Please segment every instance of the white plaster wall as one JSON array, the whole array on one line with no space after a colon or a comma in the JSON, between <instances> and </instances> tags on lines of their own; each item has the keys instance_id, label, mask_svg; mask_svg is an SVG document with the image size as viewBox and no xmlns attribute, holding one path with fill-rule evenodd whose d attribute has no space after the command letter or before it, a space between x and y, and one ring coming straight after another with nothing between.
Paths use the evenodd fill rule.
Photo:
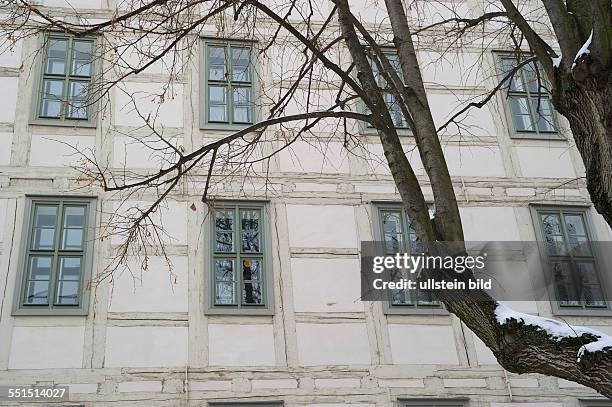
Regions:
<instances>
[{"instance_id":1,"label":"white plaster wall","mask_svg":"<svg viewBox=\"0 0 612 407\"><path fill-rule=\"evenodd\" d=\"M32 141L30 151L30 159L29 161L31 166L51 167L65 167L77 164L81 158L79 152L84 154L93 159L95 152L95 138L92 136L39 135L32 135Z\"/></svg>"},{"instance_id":2,"label":"white plaster wall","mask_svg":"<svg viewBox=\"0 0 612 407\"><path fill-rule=\"evenodd\" d=\"M304 366L321 365L362 365L371 363L366 327L365 323L335 323L331 324L315 323L296 323L299 363Z\"/></svg>"},{"instance_id":3,"label":"white plaster wall","mask_svg":"<svg viewBox=\"0 0 612 407\"><path fill-rule=\"evenodd\" d=\"M158 169L167 167L170 157L162 153L169 151L161 148L167 147L157 138L150 137L142 138L135 138L116 136L113 141L114 145L113 152L113 163L115 167L139 168L149 168ZM181 147L183 143L182 137L168 137L164 140L177 148Z\"/></svg>"},{"instance_id":4,"label":"white plaster wall","mask_svg":"<svg viewBox=\"0 0 612 407\"><path fill-rule=\"evenodd\" d=\"M22 41L17 41L12 47L8 41L6 43L0 46L0 66L5 67L15 68L19 68L22 62L21 58L22 46ZM16 33L16 36L19 36L19 33Z\"/></svg>"},{"instance_id":5,"label":"white plaster wall","mask_svg":"<svg viewBox=\"0 0 612 407\"><path fill-rule=\"evenodd\" d=\"M498 147L464 146L447 145L443 147L444 153L451 176L458 176L505 177L505 172L500 151Z\"/></svg>"},{"instance_id":6,"label":"white plaster wall","mask_svg":"<svg viewBox=\"0 0 612 407\"><path fill-rule=\"evenodd\" d=\"M166 327L160 326L152 327L140 326L126 327L112 326L107 328L106 337L106 345L105 366L110 367L170 367L183 366L187 363L188 327Z\"/></svg>"},{"instance_id":7,"label":"white plaster wall","mask_svg":"<svg viewBox=\"0 0 612 407\"><path fill-rule=\"evenodd\" d=\"M79 9L98 9L102 7L102 2L99 0L44 0L43 5L53 7L71 7Z\"/></svg>"},{"instance_id":8,"label":"white plaster wall","mask_svg":"<svg viewBox=\"0 0 612 407\"><path fill-rule=\"evenodd\" d=\"M363 312L363 304L360 300L360 264L359 259L352 259L340 258L336 259L322 258L291 258L291 264L294 306L296 312Z\"/></svg>"},{"instance_id":9,"label":"white plaster wall","mask_svg":"<svg viewBox=\"0 0 612 407\"><path fill-rule=\"evenodd\" d=\"M138 112L145 118L150 114L152 120L156 117L156 123L168 127L181 127L183 124L183 86L178 84L167 90L164 97L164 102L160 103L160 97L158 96L164 92L163 83L123 83L122 87L125 91L116 90L116 98L114 116L116 125L129 126L142 126L146 123L138 114ZM134 110L134 104L130 96L132 97L138 107L138 111Z\"/></svg>"},{"instance_id":10,"label":"white plaster wall","mask_svg":"<svg viewBox=\"0 0 612 407\"><path fill-rule=\"evenodd\" d=\"M291 247L357 248L359 244L355 220L354 207L345 205L299 205L287 204L287 215L289 227L289 242Z\"/></svg>"},{"instance_id":11,"label":"white plaster wall","mask_svg":"<svg viewBox=\"0 0 612 407\"><path fill-rule=\"evenodd\" d=\"M83 359L84 333L84 326L18 326L13 328L9 361L9 369L81 368Z\"/></svg>"},{"instance_id":12,"label":"white plaster wall","mask_svg":"<svg viewBox=\"0 0 612 407\"><path fill-rule=\"evenodd\" d=\"M6 231L6 230L10 230L11 225L5 224L6 219L7 215L7 209L8 199L4 199L0 198L0 243L4 241L4 237L7 232Z\"/></svg>"},{"instance_id":13,"label":"white plaster wall","mask_svg":"<svg viewBox=\"0 0 612 407\"><path fill-rule=\"evenodd\" d=\"M454 334L451 326L441 325L390 324L388 326L393 362L395 364L458 364L459 362L454 339Z\"/></svg>"},{"instance_id":14,"label":"white plaster wall","mask_svg":"<svg viewBox=\"0 0 612 407\"><path fill-rule=\"evenodd\" d=\"M486 242L487 241L517 241L521 240L513 208L509 207L460 207L460 212L466 241Z\"/></svg>"},{"instance_id":15,"label":"white plaster wall","mask_svg":"<svg viewBox=\"0 0 612 407\"><path fill-rule=\"evenodd\" d=\"M244 325L228 324L212 324L208 326L209 338L209 361L211 365L228 366L270 366L275 364L275 358L273 324L248 324Z\"/></svg>"},{"instance_id":16,"label":"white plaster wall","mask_svg":"<svg viewBox=\"0 0 612 407\"><path fill-rule=\"evenodd\" d=\"M454 86L477 86L481 84L482 80L482 73L480 69L479 53L473 52L459 52L451 51L442 53L428 50L418 52L423 79L427 86L435 85Z\"/></svg>"},{"instance_id":17,"label":"white plaster wall","mask_svg":"<svg viewBox=\"0 0 612 407\"><path fill-rule=\"evenodd\" d=\"M567 146L568 145L552 142L550 146L519 146L515 147L523 177L532 177L571 178L576 178L577 176L570 158L570 152Z\"/></svg>"},{"instance_id":18,"label":"white plaster wall","mask_svg":"<svg viewBox=\"0 0 612 407\"><path fill-rule=\"evenodd\" d=\"M0 122L14 122L17 102L17 97L18 77L0 77L0 89L2 89L2 98L0 98Z\"/></svg>"},{"instance_id":19,"label":"white plaster wall","mask_svg":"<svg viewBox=\"0 0 612 407\"><path fill-rule=\"evenodd\" d=\"M13 133L0 133L0 166L7 165L11 162L10 161L12 147Z\"/></svg>"},{"instance_id":20,"label":"white plaster wall","mask_svg":"<svg viewBox=\"0 0 612 407\"><path fill-rule=\"evenodd\" d=\"M164 258L156 256L149 258L149 271L140 272L140 263L133 261L128 264L135 274L133 275L126 269L115 274L116 280L111 287L111 292L109 310L113 312L188 312L188 304L187 268L188 260L187 256L170 256L173 267L171 275Z\"/></svg>"},{"instance_id":21,"label":"white plaster wall","mask_svg":"<svg viewBox=\"0 0 612 407\"><path fill-rule=\"evenodd\" d=\"M391 175L381 144L369 144L363 154L366 160L367 172L369 174ZM409 143L412 141L411 137L406 136L404 140L402 140L405 153L416 175L421 175L425 174L424 168L417 149L414 145Z\"/></svg>"},{"instance_id":22,"label":"white plaster wall","mask_svg":"<svg viewBox=\"0 0 612 407\"><path fill-rule=\"evenodd\" d=\"M280 171L292 172L331 173L349 173L349 162L346 149L343 148L341 143L335 142L327 142L321 143L317 141L313 141L309 143L300 141L295 143L290 146L279 153Z\"/></svg>"}]
</instances>

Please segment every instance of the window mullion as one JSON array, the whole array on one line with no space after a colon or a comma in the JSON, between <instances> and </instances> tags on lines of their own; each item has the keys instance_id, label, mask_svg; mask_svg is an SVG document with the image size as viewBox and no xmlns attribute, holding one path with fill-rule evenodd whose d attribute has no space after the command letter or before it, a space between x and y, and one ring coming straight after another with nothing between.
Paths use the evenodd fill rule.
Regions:
<instances>
[{"instance_id":1,"label":"window mullion","mask_svg":"<svg viewBox=\"0 0 612 407\"><path fill-rule=\"evenodd\" d=\"M61 247L62 233L62 229L64 214L64 202L60 200L58 207L58 212L56 228L55 232L56 236L54 243L53 258L50 275L49 300L49 307L53 310L57 294L59 275L59 248Z\"/></svg>"},{"instance_id":2,"label":"window mullion","mask_svg":"<svg viewBox=\"0 0 612 407\"><path fill-rule=\"evenodd\" d=\"M234 218L237 223L234 223L237 225L236 230L234 234L235 243L236 261L236 280L237 284L236 293L236 301L238 308L242 308L242 290L243 278L242 273L241 250L241 244L242 232L240 210L239 206L234 206Z\"/></svg>"}]
</instances>

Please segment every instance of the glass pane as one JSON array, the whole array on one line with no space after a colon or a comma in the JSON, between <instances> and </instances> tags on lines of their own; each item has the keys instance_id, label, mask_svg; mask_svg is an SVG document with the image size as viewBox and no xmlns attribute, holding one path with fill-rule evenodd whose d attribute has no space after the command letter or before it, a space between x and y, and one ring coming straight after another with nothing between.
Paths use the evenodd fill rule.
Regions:
<instances>
[{"instance_id":1,"label":"glass pane","mask_svg":"<svg viewBox=\"0 0 612 407\"><path fill-rule=\"evenodd\" d=\"M43 96L44 98L60 100L60 102L63 98L64 81L58 80L53 80L45 79L43 85Z\"/></svg>"},{"instance_id":2,"label":"glass pane","mask_svg":"<svg viewBox=\"0 0 612 407\"><path fill-rule=\"evenodd\" d=\"M84 228L85 224L85 207L79 206L67 206L64 210L64 228Z\"/></svg>"},{"instance_id":3,"label":"glass pane","mask_svg":"<svg viewBox=\"0 0 612 407\"><path fill-rule=\"evenodd\" d=\"M209 86L209 102L212 103L226 104L226 87L222 86Z\"/></svg>"},{"instance_id":4,"label":"glass pane","mask_svg":"<svg viewBox=\"0 0 612 407\"><path fill-rule=\"evenodd\" d=\"M33 234L32 249L37 250L53 250L58 207L54 206L36 205L34 219L34 227Z\"/></svg>"},{"instance_id":5,"label":"glass pane","mask_svg":"<svg viewBox=\"0 0 612 407\"><path fill-rule=\"evenodd\" d=\"M233 267L234 261L227 259L216 259L215 262L215 281L235 281L234 276Z\"/></svg>"},{"instance_id":6,"label":"glass pane","mask_svg":"<svg viewBox=\"0 0 612 407\"><path fill-rule=\"evenodd\" d=\"M510 96L510 103L512 114L517 131L534 131L534 130L529 111L528 103L528 99L526 97L522 97Z\"/></svg>"},{"instance_id":7,"label":"glass pane","mask_svg":"<svg viewBox=\"0 0 612 407\"><path fill-rule=\"evenodd\" d=\"M606 307L607 305L602 291L600 285L595 285L591 286L587 286L583 287L583 296L586 307Z\"/></svg>"},{"instance_id":8,"label":"glass pane","mask_svg":"<svg viewBox=\"0 0 612 407\"><path fill-rule=\"evenodd\" d=\"M93 42L89 41L77 41L73 41L72 64L72 74L78 76L91 76L91 70L92 50Z\"/></svg>"},{"instance_id":9,"label":"glass pane","mask_svg":"<svg viewBox=\"0 0 612 407\"><path fill-rule=\"evenodd\" d=\"M212 105L210 106L209 107L209 120L212 122L227 122L226 115L226 110L225 106L218 106Z\"/></svg>"},{"instance_id":10,"label":"glass pane","mask_svg":"<svg viewBox=\"0 0 612 407\"><path fill-rule=\"evenodd\" d=\"M575 284L572 278L570 269L568 263L556 262L551 263L552 269L552 275L556 290L556 297L562 306L580 306L576 289Z\"/></svg>"},{"instance_id":11,"label":"glass pane","mask_svg":"<svg viewBox=\"0 0 612 407\"><path fill-rule=\"evenodd\" d=\"M589 262L578 262L576 265L579 280L581 285L599 285L599 279L595 268L593 263Z\"/></svg>"},{"instance_id":12,"label":"glass pane","mask_svg":"<svg viewBox=\"0 0 612 407\"><path fill-rule=\"evenodd\" d=\"M216 289L215 304L220 305L231 305L236 303L235 298L235 283L231 282L216 282Z\"/></svg>"},{"instance_id":13,"label":"glass pane","mask_svg":"<svg viewBox=\"0 0 612 407\"><path fill-rule=\"evenodd\" d=\"M72 118L85 119L87 118L87 110L86 105L88 94L88 90L89 82L79 82L71 81L69 87L69 98L68 117Z\"/></svg>"},{"instance_id":14,"label":"glass pane","mask_svg":"<svg viewBox=\"0 0 612 407\"><path fill-rule=\"evenodd\" d=\"M532 99L532 110L536 116L538 126L538 130L542 132L555 132L554 119L552 109L548 98L540 97L538 106L538 97Z\"/></svg>"},{"instance_id":15,"label":"glass pane","mask_svg":"<svg viewBox=\"0 0 612 407\"><path fill-rule=\"evenodd\" d=\"M60 267L58 279L58 283L56 303L66 305L77 305L79 298L78 291L79 293L79 284L81 269L81 258L65 257L60 259Z\"/></svg>"},{"instance_id":16,"label":"glass pane","mask_svg":"<svg viewBox=\"0 0 612 407\"><path fill-rule=\"evenodd\" d=\"M233 100L234 104L247 104L247 105L251 103L251 88L241 87L235 87L233 90Z\"/></svg>"},{"instance_id":17,"label":"glass pane","mask_svg":"<svg viewBox=\"0 0 612 407\"><path fill-rule=\"evenodd\" d=\"M53 99L54 100L47 99L43 99L41 109L41 116L46 117L53 117L55 118L60 117L61 109L62 105L62 101Z\"/></svg>"},{"instance_id":18,"label":"glass pane","mask_svg":"<svg viewBox=\"0 0 612 407\"><path fill-rule=\"evenodd\" d=\"M570 235L568 243L570 252L574 256L591 256L591 250L588 241L586 237L574 236Z\"/></svg>"},{"instance_id":19,"label":"glass pane","mask_svg":"<svg viewBox=\"0 0 612 407\"><path fill-rule=\"evenodd\" d=\"M426 291L419 291L418 294L418 305L427 306L439 306L439 302L436 298L434 294Z\"/></svg>"},{"instance_id":20,"label":"glass pane","mask_svg":"<svg viewBox=\"0 0 612 407\"><path fill-rule=\"evenodd\" d=\"M254 259L242 259L243 269L243 281L257 280L261 280L260 260Z\"/></svg>"},{"instance_id":21,"label":"glass pane","mask_svg":"<svg viewBox=\"0 0 612 407\"><path fill-rule=\"evenodd\" d=\"M247 82L251 82L250 73L250 50L247 48L236 48L232 47L232 81Z\"/></svg>"},{"instance_id":22,"label":"glass pane","mask_svg":"<svg viewBox=\"0 0 612 407\"><path fill-rule=\"evenodd\" d=\"M538 87L539 89L538 82L538 72L536 71L536 67L534 63L526 64L522 69L527 85L529 92L534 93L539 93ZM541 85L544 86L544 81L543 72L539 72L540 75L539 80ZM542 88L541 91L545 91Z\"/></svg>"},{"instance_id":23,"label":"glass pane","mask_svg":"<svg viewBox=\"0 0 612 407\"><path fill-rule=\"evenodd\" d=\"M243 289L243 304L262 304L262 286L260 282L255 281L249 282L245 281Z\"/></svg>"},{"instance_id":24,"label":"glass pane","mask_svg":"<svg viewBox=\"0 0 612 407\"><path fill-rule=\"evenodd\" d=\"M48 304L48 295L50 275L51 271L52 257L34 256L30 258L28 274L28 280L26 290L25 304Z\"/></svg>"},{"instance_id":25,"label":"glass pane","mask_svg":"<svg viewBox=\"0 0 612 407\"><path fill-rule=\"evenodd\" d=\"M224 47L208 47L208 52L209 80L219 80L223 81L227 80L226 57L225 53L227 49Z\"/></svg>"},{"instance_id":26,"label":"glass pane","mask_svg":"<svg viewBox=\"0 0 612 407\"><path fill-rule=\"evenodd\" d=\"M573 236L571 235L582 236L586 236L586 230L584 224L583 219L581 215L564 215L565 224L568 235Z\"/></svg>"},{"instance_id":27,"label":"glass pane","mask_svg":"<svg viewBox=\"0 0 612 407\"><path fill-rule=\"evenodd\" d=\"M215 210L215 226L217 230L230 231L234 230L234 210Z\"/></svg>"},{"instance_id":28,"label":"glass pane","mask_svg":"<svg viewBox=\"0 0 612 407\"><path fill-rule=\"evenodd\" d=\"M64 75L65 71L67 55L67 40L61 39L49 39L48 43L47 54L47 63L45 69L45 74L55 74Z\"/></svg>"},{"instance_id":29,"label":"glass pane","mask_svg":"<svg viewBox=\"0 0 612 407\"><path fill-rule=\"evenodd\" d=\"M83 250L83 229L64 229L62 239L62 250Z\"/></svg>"},{"instance_id":30,"label":"glass pane","mask_svg":"<svg viewBox=\"0 0 612 407\"><path fill-rule=\"evenodd\" d=\"M396 128L406 128L407 126L400 106L397 102L396 98L392 94L386 93L385 96L385 101L389 110L393 123Z\"/></svg>"},{"instance_id":31,"label":"glass pane","mask_svg":"<svg viewBox=\"0 0 612 407\"><path fill-rule=\"evenodd\" d=\"M233 108L234 112L233 111L234 117L234 122L237 123L252 123L251 112L251 107L242 107L238 106Z\"/></svg>"},{"instance_id":32,"label":"glass pane","mask_svg":"<svg viewBox=\"0 0 612 407\"><path fill-rule=\"evenodd\" d=\"M233 252L233 232L222 232L216 231L216 246L215 251L220 252Z\"/></svg>"},{"instance_id":33,"label":"glass pane","mask_svg":"<svg viewBox=\"0 0 612 407\"><path fill-rule=\"evenodd\" d=\"M240 212L242 236L241 250L244 252L261 252L260 227L260 210L241 210Z\"/></svg>"},{"instance_id":34,"label":"glass pane","mask_svg":"<svg viewBox=\"0 0 612 407\"><path fill-rule=\"evenodd\" d=\"M516 73L511 80L510 85L510 90L515 91L524 91L524 89L520 73ZM502 69L504 76L511 72L517 64L516 59L506 58L502 60Z\"/></svg>"},{"instance_id":35,"label":"glass pane","mask_svg":"<svg viewBox=\"0 0 612 407\"><path fill-rule=\"evenodd\" d=\"M396 253L400 252L402 239L402 235L400 234L384 233L385 246L387 253Z\"/></svg>"},{"instance_id":36,"label":"glass pane","mask_svg":"<svg viewBox=\"0 0 612 407\"><path fill-rule=\"evenodd\" d=\"M558 214L540 214L545 242L549 255L566 255L566 250L562 233L560 220Z\"/></svg>"},{"instance_id":37,"label":"glass pane","mask_svg":"<svg viewBox=\"0 0 612 407\"><path fill-rule=\"evenodd\" d=\"M383 229L385 233L402 233L401 213L399 211L395 212L382 212L383 224Z\"/></svg>"}]
</instances>

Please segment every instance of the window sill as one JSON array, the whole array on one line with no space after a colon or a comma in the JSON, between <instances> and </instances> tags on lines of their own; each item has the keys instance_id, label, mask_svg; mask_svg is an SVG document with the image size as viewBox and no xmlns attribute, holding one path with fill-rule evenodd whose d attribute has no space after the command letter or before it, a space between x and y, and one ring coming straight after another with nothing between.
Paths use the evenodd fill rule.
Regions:
<instances>
[{"instance_id":1,"label":"window sill","mask_svg":"<svg viewBox=\"0 0 612 407\"><path fill-rule=\"evenodd\" d=\"M422 316L431 315L449 315L449 313L446 309L442 307L438 308L406 308L394 306L384 306L384 314L389 315L424 315Z\"/></svg>"},{"instance_id":2,"label":"window sill","mask_svg":"<svg viewBox=\"0 0 612 407\"><path fill-rule=\"evenodd\" d=\"M413 137L413 133L410 129L404 128L396 128L396 130L398 134L398 136L403 137ZM369 127L365 127L361 129L361 134L368 136L371 136L378 135L378 133L377 129Z\"/></svg>"},{"instance_id":3,"label":"window sill","mask_svg":"<svg viewBox=\"0 0 612 407\"><path fill-rule=\"evenodd\" d=\"M274 315L274 310L267 308L256 308L252 309L248 308L228 308L212 307L208 307L205 311L205 315L216 315L239 316L270 316Z\"/></svg>"},{"instance_id":4,"label":"window sill","mask_svg":"<svg viewBox=\"0 0 612 407\"><path fill-rule=\"evenodd\" d=\"M560 133L531 133L527 132L523 133L518 132L510 133L510 139L525 140L548 140L567 141L567 138L562 136Z\"/></svg>"},{"instance_id":5,"label":"window sill","mask_svg":"<svg viewBox=\"0 0 612 407\"><path fill-rule=\"evenodd\" d=\"M46 309L26 308L23 307L13 310L12 315L15 316L88 316L88 311L80 308L78 309L52 309L44 308Z\"/></svg>"},{"instance_id":6,"label":"window sill","mask_svg":"<svg viewBox=\"0 0 612 407\"><path fill-rule=\"evenodd\" d=\"M213 123L209 123L200 126L200 130L212 130L219 131L234 132L242 130L254 124L229 124Z\"/></svg>"},{"instance_id":7,"label":"window sill","mask_svg":"<svg viewBox=\"0 0 612 407\"><path fill-rule=\"evenodd\" d=\"M553 315L566 316L571 316L594 317L607 317L612 316L612 309L608 308L606 309L569 309L562 308L553 304Z\"/></svg>"},{"instance_id":8,"label":"window sill","mask_svg":"<svg viewBox=\"0 0 612 407\"><path fill-rule=\"evenodd\" d=\"M30 125L37 126L67 127L76 128L97 128L96 124L94 120L82 121L53 120L49 119L50 120L42 119L34 119L29 122Z\"/></svg>"}]
</instances>

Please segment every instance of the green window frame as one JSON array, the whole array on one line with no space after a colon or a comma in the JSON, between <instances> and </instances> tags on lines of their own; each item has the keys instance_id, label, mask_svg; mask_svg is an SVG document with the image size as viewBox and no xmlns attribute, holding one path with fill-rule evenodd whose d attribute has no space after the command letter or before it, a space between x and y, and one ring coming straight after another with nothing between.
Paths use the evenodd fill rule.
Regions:
<instances>
[{"instance_id":1,"label":"green window frame","mask_svg":"<svg viewBox=\"0 0 612 407\"><path fill-rule=\"evenodd\" d=\"M91 275L93 248L92 232L94 227L95 215L94 200L90 198L69 198L33 197L27 199L27 205L22 246L23 247L20 267L21 277L16 298L15 314L61 314L78 315L87 313L86 284Z\"/></svg>"},{"instance_id":2,"label":"green window frame","mask_svg":"<svg viewBox=\"0 0 612 407\"><path fill-rule=\"evenodd\" d=\"M416 234L410 223L408 216L401 205L392 205L385 204L377 206L378 235L380 239L384 243L386 254L393 255L399 252L405 252L409 253L419 251L420 249ZM406 292L402 290L397 290L388 301L384 301L386 313L446 313L441 302L437 300L433 294L425 292ZM416 277L404 270L398 270L398 278L404 278L408 279ZM429 212L433 213L433 208L430 206Z\"/></svg>"},{"instance_id":3,"label":"green window frame","mask_svg":"<svg viewBox=\"0 0 612 407\"><path fill-rule=\"evenodd\" d=\"M536 61L522 66L509 83L502 89L506 91L504 95L507 113L516 137L547 138L558 138L558 125L556 115L552 104L550 95L544 87L548 84L542 73L538 82ZM516 56L502 55L499 58L500 73L502 78L514 69L518 62Z\"/></svg>"},{"instance_id":4,"label":"green window frame","mask_svg":"<svg viewBox=\"0 0 612 407\"><path fill-rule=\"evenodd\" d=\"M209 277L210 297L208 313L217 313L268 314L272 312L272 280L270 268L267 216L265 204L253 202L221 202L210 210L210 270Z\"/></svg>"},{"instance_id":5,"label":"green window frame","mask_svg":"<svg viewBox=\"0 0 612 407\"><path fill-rule=\"evenodd\" d=\"M586 210L581 208L539 207L534 209L534 220L538 230L538 236L542 243L542 247L549 271L550 278L549 282L554 292L555 305L562 314L564 310L571 311L575 310L585 312L610 310L606 298L596 258L596 248L594 247Z\"/></svg>"},{"instance_id":6,"label":"green window frame","mask_svg":"<svg viewBox=\"0 0 612 407\"><path fill-rule=\"evenodd\" d=\"M204 65L204 88L203 93L204 97L203 104L204 127L243 127L255 122L254 95L255 88L254 83L254 72L252 59L253 53L252 44L248 42L228 41L203 41Z\"/></svg>"},{"instance_id":7,"label":"green window frame","mask_svg":"<svg viewBox=\"0 0 612 407\"><path fill-rule=\"evenodd\" d=\"M80 38L54 33L50 33L44 37L44 50L41 69L41 77L39 85L36 109L36 119L47 124L86 125L93 125L93 113L91 103L91 97L93 78L95 70L94 57L96 40L92 38Z\"/></svg>"},{"instance_id":8,"label":"green window frame","mask_svg":"<svg viewBox=\"0 0 612 407\"><path fill-rule=\"evenodd\" d=\"M408 123L403 114L401 108L397 102L395 97L388 89L387 83L379 69L377 64L369 57L369 62L378 86L383 93L383 97L388 109L396 129L409 129ZM383 50L383 53L386 57L398 76L403 80L403 75L398 55L395 50ZM368 124L369 129L373 127L371 124ZM365 110L369 113L368 109Z\"/></svg>"}]
</instances>

